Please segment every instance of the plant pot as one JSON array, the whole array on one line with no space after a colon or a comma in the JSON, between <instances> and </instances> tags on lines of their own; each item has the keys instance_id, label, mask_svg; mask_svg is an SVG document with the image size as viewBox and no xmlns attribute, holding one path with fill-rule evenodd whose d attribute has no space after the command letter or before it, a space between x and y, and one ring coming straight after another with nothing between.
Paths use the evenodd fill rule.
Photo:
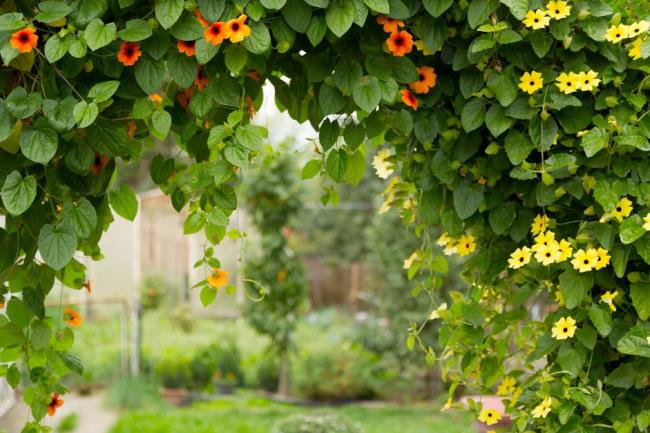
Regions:
<instances>
[{"instance_id":1,"label":"plant pot","mask_svg":"<svg viewBox=\"0 0 650 433\"><path fill-rule=\"evenodd\" d=\"M217 394L222 395L232 395L234 392L236 386L234 383L230 382L222 382L216 381L215 383L215 387Z\"/></svg>"},{"instance_id":2,"label":"plant pot","mask_svg":"<svg viewBox=\"0 0 650 433\"><path fill-rule=\"evenodd\" d=\"M179 388L160 388L160 395L171 405L179 407L185 405L189 402L189 391L185 389Z\"/></svg>"}]
</instances>

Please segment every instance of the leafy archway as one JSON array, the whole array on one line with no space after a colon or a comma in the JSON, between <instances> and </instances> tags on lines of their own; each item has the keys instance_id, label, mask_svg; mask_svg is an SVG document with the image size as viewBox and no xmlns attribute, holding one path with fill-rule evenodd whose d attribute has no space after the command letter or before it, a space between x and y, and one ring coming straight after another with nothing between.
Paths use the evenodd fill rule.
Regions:
<instances>
[{"instance_id":1,"label":"leafy archway","mask_svg":"<svg viewBox=\"0 0 650 433\"><path fill-rule=\"evenodd\" d=\"M464 275L473 288L465 295L459 293L422 321L443 319L440 354L421 344L416 324L411 329L407 346L423 350L430 363L439 358L448 380L487 394L496 384L518 431L593 431L612 427L618 432L644 431L650 424L650 402L647 398L650 350L649 216L647 95L650 46L648 23L633 16L621 18L604 1L478 0L155 0L78 0L67 2L6 1L0 16L3 97L0 107L0 178L5 228L0 231L1 292L8 295L7 314L0 317L1 372L14 387L26 373L25 399L35 420L24 431L45 431L39 421L59 404L61 374L82 369L80 361L68 353L74 339L70 326L79 320L71 310L65 318L46 316L43 299L57 281L79 290L86 284L84 266L73 257L76 252L99 259L98 241L115 213L132 220L138 210L134 194L127 186L111 187L117 161L136 162L152 142L173 136L179 153L176 158L155 157L150 174L178 210L187 207L186 233L202 230L214 244L224 237L228 218L237 205L236 183L240 172L263 146L265 130L248 122L261 103L263 82L274 84L277 104L299 121L310 121L319 131L320 143L302 175L328 177L323 201L336 204L336 182L356 182L367 148L381 147L373 163L381 177L390 178L382 211L395 207L423 242L405 264L410 275L422 272L429 278L413 292L438 290L448 266L429 231L430 226L441 224L447 232L438 241L446 254L468 255ZM503 414L472 404L471 409L488 426L497 422ZM208 275L202 286L206 300L218 284L219 275Z\"/></svg>"}]
</instances>

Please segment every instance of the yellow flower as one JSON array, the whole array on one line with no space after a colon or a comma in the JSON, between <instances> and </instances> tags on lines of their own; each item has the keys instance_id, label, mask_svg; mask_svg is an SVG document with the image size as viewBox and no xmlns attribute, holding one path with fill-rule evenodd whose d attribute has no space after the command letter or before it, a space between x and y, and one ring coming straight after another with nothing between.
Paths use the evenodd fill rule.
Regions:
<instances>
[{"instance_id":1,"label":"yellow flower","mask_svg":"<svg viewBox=\"0 0 650 433\"><path fill-rule=\"evenodd\" d=\"M624 39L628 37L629 27L623 24L617 25L612 25L606 32L605 36L606 40L613 43L617 43Z\"/></svg>"},{"instance_id":2,"label":"yellow flower","mask_svg":"<svg viewBox=\"0 0 650 433\"><path fill-rule=\"evenodd\" d=\"M518 248L513 252L508 260L509 266L512 269L517 269L529 263L531 258L531 252L530 248L526 247L521 247L523 248Z\"/></svg>"},{"instance_id":3,"label":"yellow flower","mask_svg":"<svg viewBox=\"0 0 650 433\"><path fill-rule=\"evenodd\" d=\"M505 377L502 381L497 390L497 395L502 396L506 396L511 394L515 391L516 387L516 379L515 379L511 377Z\"/></svg>"},{"instance_id":4,"label":"yellow flower","mask_svg":"<svg viewBox=\"0 0 650 433\"><path fill-rule=\"evenodd\" d=\"M646 231L650 231L650 213L647 213L645 217L643 218L644 222L643 227Z\"/></svg>"},{"instance_id":5,"label":"yellow flower","mask_svg":"<svg viewBox=\"0 0 650 433\"><path fill-rule=\"evenodd\" d=\"M641 20L641 21L633 23L628 26L628 37L632 38L646 32L650 29L650 23L644 20Z\"/></svg>"},{"instance_id":6,"label":"yellow flower","mask_svg":"<svg viewBox=\"0 0 650 433\"><path fill-rule=\"evenodd\" d=\"M618 294L617 290L612 293L613 292L607 291L602 295L601 294L600 302L603 302L607 304L612 312L616 312L616 307L613 301L618 295Z\"/></svg>"},{"instance_id":7,"label":"yellow flower","mask_svg":"<svg viewBox=\"0 0 650 433\"><path fill-rule=\"evenodd\" d=\"M501 420L502 416L499 412L494 409L483 409L480 413L478 419L479 421L484 423L489 426L496 424Z\"/></svg>"},{"instance_id":8,"label":"yellow flower","mask_svg":"<svg viewBox=\"0 0 650 433\"><path fill-rule=\"evenodd\" d=\"M520 79L520 83L518 87L525 92L531 95L535 93L543 87L543 78L540 72L534 71L526 72L522 75Z\"/></svg>"},{"instance_id":9,"label":"yellow flower","mask_svg":"<svg viewBox=\"0 0 650 433\"><path fill-rule=\"evenodd\" d=\"M547 229L549 222L549 218L545 215L540 215L538 214L534 219L532 224L531 227L531 234L536 235L543 232Z\"/></svg>"},{"instance_id":10,"label":"yellow flower","mask_svg":"<svg viewBox=\"0 0 650 433\"><path fill-rule=\"evenodd\" d=\"M595 267L598 262L598 254L596 250L591 248L586 251L580 248L574 255L571 263L575 269L580 271L581 273L591 271Z\"/></svg>"},{"instance_id":11,"label":"yellow flower","mask_svg":"<svg viewBox=\"0 0 650 433\"><path fill-rule=\"evenodd\" d=\"M607 250L602 248L603 247L599 247L596 251L598 260L596 264L595 266L594 264L594 269L599 270L607 266L610 262L611 257L609 255Z\"/></svg>"},{"instance_id":12,"label":"yellow flower","mask_svg":"<svg viewBox=\"0 0 650 433\"><path fill-rule=\"evenodd\" d=\"M373 159L372 164L375 169L377 176L383 179L387 179L394 171L391 163L386 160L390 157L390 153L388 149L382 149L375 155Z\"/></svg>"},{"instance_id":13,"label":"yellow flower","mask_svg":"<svg viewBox=\"0 0 650 433\"><path fill-rule=\"evenodd\" d=\"M614 209L610 213L611 217L616 218L620 223L624 218L628 217L631 213L633 209L632 202L626 197L624 197L619 200Z\"/></svg>"},{"instance_id":14,"label":"yellow flower","mask_svg":"<svg viewBox=\"0 0 650 433\"><path fill-rule=\"evenodd\" d=\"M448 306L446 302L443 302L441 305L431 312L430 317L429 315L429 320L435 320L439 318L440 318L440 312L444 311L448 309Z\"/></svg>"},{"instance_id":15,"label":"yellow flower","mask_svg":"<svg viewBox=\"0 0 650 433\"><path fill-rule=\"evenodd\" d=\"M571 6L568 6L567 2L562 0L555 1L550 1L546 6L547 10L546 13L551 17L557 20L565 18L570 15L571 10Z\"/></svg>"},{"instance_id":16,"label":"yellow flower","mask_svg":"<svg viewBox=\"0 0 650 433\"><path fill-rule=\"evenodd\" d=\"M536 11L530 10L527 12L524 20L522 21L525 26L534 29L542 29L550 24L550 17L546 15L545 11L541 9L534 10Z\"/></svg>"},{"instance_id":17,"label":"yellow flower","mask_svg":"<svg viewBox=\"0 0 650 433\"><path fill-rule=\"evenodd\" d=\"M559 90L565 94L569 94L574 93L578 89L577 82L578 75L572 72L567 73L563 72L556 78L556 85Z\"/></svg>"},{"instance_id":18,"label":"yellow flower","mask_svg":"<svg viewBox=\"0 0 650 433\"><path fill-rule=\"evenodd\" d=\"M571 257L573 250L571 244L566 240L562 239L559 243L559 247L560 253L557 259L556 258L556 262L562 262L566 260L570 257Z\"/></svg>"},{"instance_id":19,"label":"yellow flower","mask_svg":"<svg viewBox=\"0 0 650 433\"><path fill-rule=\"evenodd\" d=\"M410 269L414 262L419 259L419 256L417 251L415 252L413 252L410 257L404 260L403 269Z\"/></svg>"},{"instance_id":20,"label":"yellow flower","mask_svg":"<svg viewBox=\"0 0 650 433\"><path fill-rule=\"evenodd\" d=\"M537 250L535 255L535 259L542 264L547 266L551 264L556 262L559 258L561 253L559 244L556 240L551 240L546 245L542 244Z\"/></svg>"},{"instance_id":21,"label":"yellow flower","mask_svg":"<svg viewBox=\"0 0 650 433\"><path fill-rule=\"evenodd\" d=\"M543 248L548 247L551 242L555 241L555 233L551 231L547 231L539 234L534 238L535 244L531 247L532 251L536 252Z\"/></svg>"},{"instance_id":22,"label":"yellow flower","mask_svg":"<svg viewBox=\"0 0 650 433\"><path fill-rule=\"evenodd\" d=\"M551 408L553 401L552 397L548 397L543 400L540 404L533 409L532 414L533 418L545 418L551 410Z\"/></svg>"},{"instance_id":23,"label":"yellow flower","mask_svg":"<svg viewBox=\"0 0 650 433\"><path fill-rule=\"evenodd\" d=\"M562 294L559 290L555 292L555 300L560 306L564 306L564 299Z\"/></svg>"},{"instance_id":24,"label":"yellow flower","mask_svg":"<svg viewBox=\"0 0 650 433\"><path fill-rule=\"evenodd\" d=\"M598 73L592 70L587 71L589 72L580 72L576 77L576 88L583 91L591 91L598 86L601 80L596 77L598 77Z\"/></svg>"},{"instance_id":25,"label":"yellow flower","mask_svg":"<svg viewBox=\"0 0 650 433\"><path fill-rule=\"evenodd\" d=\"M474 251L476 247L475 238L470 235L462 235L458 240L457 249L458 253L461 257L466 256L470 254Z\"/></svg>"},{"instance_id":26,"label":"yellow flower","mask_svg":"<svg viewBox=\"0 0 650 433\"><path fill-rule=\"evenodd\" d=\"M418 40L413 42L413 45L420 51L425 55L433 55L433 52L431 51L423 40Z\"/></svg>"},{"instance_id":27,"label":"yellow flower","mask_svg":"<svg viewBox=\"0 0 650 433\"><path fill-rule=\"evenodd\" d=\"M449 256L458 253L458 249L456 241L451 241L453 242L450 242L444 247L443 252L444 255Z\"/></svg>"},{"instance_id":28,"label":"yellow flower","mask_svg":"<svg viewBox=\"0 0 650 433\"><path fill-rule=\"evenodd\" d=\"M440 246L445 246L451 242L453 242L453 238L449 236L447 232L445 232L437 239L436 244Z\"/></svg>"},{"instance_id":29,"label":"yellow flower","mask_svg":"<svg viewBox=\"0 0 650 433\"><path fill-rule=\"evenodd\" d=\"M570 316L560 318L554 325L552 329L552 335L555 339L560 340L564 340L573 337L577 328L575 320Z\"/></svg>"},{"instance_id":30,"label":"yellow flower","mask_svg":"<svg viewBox=\"0 0 650 433\"><path fill-rule=\"evenodd\" d=\"M523 391L522 388L516 388L511 397L509 407L512 408L516 405Z\"/></svg>"},{"instance_id":31,"label":"yellow flower","mask_svg":"<svg viewBox=\"0 0 650 433\"><path fill-rule=\"evenodd\" d=\"M642 44L641 38L636 38L638 39L635 39L633 43L632 43L628 52L628 56L632 58L633 60L637 60L641 58L641 42Z\"/></svg>"}]
</instances>

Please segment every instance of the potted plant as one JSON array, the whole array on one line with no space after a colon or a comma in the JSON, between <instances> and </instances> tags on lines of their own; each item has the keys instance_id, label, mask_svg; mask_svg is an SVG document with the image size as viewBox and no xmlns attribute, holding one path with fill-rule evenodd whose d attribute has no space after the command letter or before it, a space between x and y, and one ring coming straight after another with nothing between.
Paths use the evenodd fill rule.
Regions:
<instances>
[{"instance_id":1,"label":"potted plant","mask_svg":"<svg viewBox=\"0 0 650 433\"><path fill-rule=\"evenodd\" d=\"M213 375L213 380L217 393L223 395L228 395L233 393L235 388L243 382L243 376L240 365L240 354L235 344L232 342L224 346L218 347L216 354L216 365L217 369Z\"/></svg>"},{"instance_id":2,"label":"potted plant","mask_svg":"<svg viewBox=\"0 0 650 433\"><path fill-rule=\"evenodd\" d=\"M175 406L181 406L188 403L190 394L188 390L188 386L191 380L190 374L189 361L182 354L176 354L172 355L167 355L157 364L155 369L156 375L161 384L160 394L166 401Z\"/></svg>"}]
</instances>

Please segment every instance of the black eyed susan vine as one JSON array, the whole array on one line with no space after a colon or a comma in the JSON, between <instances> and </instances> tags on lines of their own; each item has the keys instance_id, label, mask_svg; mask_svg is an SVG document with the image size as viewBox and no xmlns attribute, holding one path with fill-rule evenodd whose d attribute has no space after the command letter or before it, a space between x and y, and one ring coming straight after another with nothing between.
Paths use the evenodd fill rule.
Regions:
<instances>
[{"instance_id":1,"label":"black eyed susan vine","mask_svg":"<svg viewBox=\"0 0 650 433\"><path fill-rule=\"evenodd\" d=\"M148 162L152 179L170 198L176 210L186 209L185 233L203 230L212 244L226 237L229 217L237 206L241 175L263 148L267 131L249 121L262 102L264 82L274 85L276 104L300 122L309 121L319 132L319 143L302 177L323 176L323 203L337 203L336 183L358 183L369 151L378 175L387 181L380 212L397 211L423 242L404 262L405 272L428 276L411 290L414 296L432 295L441 285L447 269L446 254L463 256L468 292L454 292L422 321L440 321L439 348L425 347L419 337L422 324L412 323L405 343L432 364L438 363L451 387L447 409L456 406L454 392L460 384L474 394L499 394L504 409L484 408L479 398L469 402L476 419L491 428L508 415L512 430L524 432L642 432L650 426L649 376L650 372L650 167L650 121L647 96L650 49L648 14L641 6L623 17L601 0L209 0L76 0L68 2L4 1L0 7L0 81L0 190L4 225L0 232L0 288L5 304L0 319L0 373L13 385L24 384L24 398L33 412L24 432L48 431L41 421L65 403L61 376L82 370L82 361L70 354L76 327L84 324L76 310L45 312L44 298L55 287L92 290L79 257L102 258L98 242L115 214L134 220L138 203L131 188L113 182L117 166L141 161L144 149L172 136L178 156L158 155ZM211 247L197 265L205 268L205 280L196 287L206 305L230 285ZM441 237L432 235L439 225L445 230Z\"/></svg>"}]
</instances>

